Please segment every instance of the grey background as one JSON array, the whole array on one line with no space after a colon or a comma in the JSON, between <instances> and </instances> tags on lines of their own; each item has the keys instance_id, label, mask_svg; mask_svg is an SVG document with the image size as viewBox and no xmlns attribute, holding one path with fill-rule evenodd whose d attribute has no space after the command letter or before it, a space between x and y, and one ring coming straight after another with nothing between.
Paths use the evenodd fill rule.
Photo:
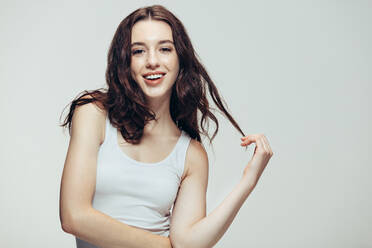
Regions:
<instances>
[{"instance_id":1,"label":"grey background","mask_svg":"<svg viewBox=\"0 0 372 248\"><path fill-rule=\"evenodd\" d=\"M108 47L119 22L131 12L139 7L156 3L162 4L178 16L185 26L198 54L227 103L233 115L247 134L263 133L268 137L274 153L257 186L244 204L230 228L215 247L284 247L372 247L372 235L368 226L372 221L371 158L369 152L371 144L372 27L372 1L130 1L13 1L0 1L0 77L1 87L0 108L1 112L0 239L0 247L74 247L74 237L61 231L58 214L59 188L69 137L58 125L61 111L79 92L105 86L104 76ZM207 199L209 212L219 205L239 180L245 165L251 159L253 146L246 151L240 147L240 134L220 115L220 130L213 147L206 146L209 155L210 173Z\"/></svg>"}]
</instances>

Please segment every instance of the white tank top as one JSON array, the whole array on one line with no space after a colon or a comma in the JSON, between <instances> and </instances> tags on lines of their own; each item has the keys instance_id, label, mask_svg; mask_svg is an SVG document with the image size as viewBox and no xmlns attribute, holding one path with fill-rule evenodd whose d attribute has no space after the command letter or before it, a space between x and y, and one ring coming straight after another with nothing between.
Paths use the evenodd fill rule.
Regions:
<instances>
[{"instance_id":1,"label":"white tank top","mask_svg":"<svg viewBox=\"0 0 372 248\"><path fill-rule=\"evenodd\" d=\"M131 158L122 151L118 144L118 133L116 128L112 126L108 118L106 117L105 139L100 148L98 154L96 177L96 187L92 203L93 208L98 210L126 224L144 229L158 235L169 236L169 232L171 211L179 188L184 168L186 154L190 141L190 137L183 131L171 153L162 161L155 163L148 163L140 162ZM77 248L95 248L97 247L84 241L76 237Z\"/></svg>"}]
</instances>

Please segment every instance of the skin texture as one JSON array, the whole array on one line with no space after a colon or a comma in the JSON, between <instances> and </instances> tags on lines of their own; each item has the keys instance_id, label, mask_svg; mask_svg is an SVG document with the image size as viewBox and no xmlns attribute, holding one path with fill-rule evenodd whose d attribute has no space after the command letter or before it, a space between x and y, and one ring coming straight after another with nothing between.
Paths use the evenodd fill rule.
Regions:
<instances>
[{"instance_id":1,"label":"skin texture","mask_svg":"<svg viewBox=\"0 0 372 248\"><path fill-rule=\"evenodd\" d=\"M256 146L253 156L244 169L242 178L220 205L206 216L206 193L208 182L208 159L207 154L202 144L195 140L191 140L186 154L185 169L171 218L170 237L163 237L122 223L103 213L92 208L91 203L94 195L96 175L97 156L99 149L105 137L105 112L99 109L92 103L77 107L72 120L71 137L63 172L61 184L60 207L60 215L63 230L102 248L171 247L181 248L188 247L196 248L212 247L223 235L232 222L240 208L257 183L268 162L273 154L267 139L263 134L248 135L242 138L241 146L247 146L255 142ZM132 30L132 43L143 41L144 45L131 48L144 51L132 55L131 66L132 76L144 92L151 110L155 113L158 119L147 124L144 129L144 134L139 145L126 144L120 136L119 141L121 149L134 159L146 162L156 162L161 160L170 152L181 133L172 120L169 112L170 90L178 74L178 58L174 48L170 43L160 45L159 41L168 39L173 41L171 28L164 22L152 20L143 20L135 24ZM168 73L160 85L154 86L147 85L143 79L142 74L153 71L162 71ZM170 150L160 152L153 146L155 140L162 144ZM173 49L169 52L163 51L164 47Z\"/></svg>"}]
</instances>

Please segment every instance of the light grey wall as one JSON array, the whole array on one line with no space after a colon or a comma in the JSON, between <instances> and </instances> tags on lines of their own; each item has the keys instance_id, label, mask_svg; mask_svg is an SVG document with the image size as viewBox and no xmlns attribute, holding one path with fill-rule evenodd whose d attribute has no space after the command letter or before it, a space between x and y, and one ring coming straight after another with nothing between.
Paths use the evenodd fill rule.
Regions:
<instances>
[{"instance_id":1,"label":"light grey wall","mask_svg":"<svg viewBox=\"0 0 372 248\"><path fill-rule=\"evenodd\" d=\"M61 231L58 214L59 187L69 136L58 127L60 112L82 90L103 87L107 50L116 28L120 21L136 8L155 3L163 4L177 15L184 24L201 59L226 101L233 115L247 134L264 133L270 141L274 154L259 183L241 209L229 230L215 247L284 247L338 247L372 247L372 235L366 224L372 223L372 208L371 157L369 153L371 141L372 26L372 1L157 1L4 1L0 1L0 73L1 91L0 104L1 116L0 197L0 246L9 248L22 247L74 247L74 237ZM223 200L240 178L243 168L252 155L251 147L247 153L240 146L239 133L221 116L220 132L215 140L214 149L207 147L210 158L210 176L208 194L208 213Z\"/></svg>"}]
</instances>

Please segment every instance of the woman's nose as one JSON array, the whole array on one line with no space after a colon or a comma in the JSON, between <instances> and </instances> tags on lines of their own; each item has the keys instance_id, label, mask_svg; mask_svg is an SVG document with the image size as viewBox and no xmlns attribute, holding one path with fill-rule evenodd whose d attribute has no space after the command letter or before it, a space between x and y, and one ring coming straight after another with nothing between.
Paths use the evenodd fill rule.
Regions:
<instances>
[{"instance_id":1,"label":"woman's nose","mask_svg":"<svg viewBox=\"0 0 372 248\"><path fill-rule=\"evenodd\" d=\"M159 60L158 60L156 52L151 51L148 53L147 62L147 67L151 68L158 67L159 65Z\"/></svg>"}]
</instances>

